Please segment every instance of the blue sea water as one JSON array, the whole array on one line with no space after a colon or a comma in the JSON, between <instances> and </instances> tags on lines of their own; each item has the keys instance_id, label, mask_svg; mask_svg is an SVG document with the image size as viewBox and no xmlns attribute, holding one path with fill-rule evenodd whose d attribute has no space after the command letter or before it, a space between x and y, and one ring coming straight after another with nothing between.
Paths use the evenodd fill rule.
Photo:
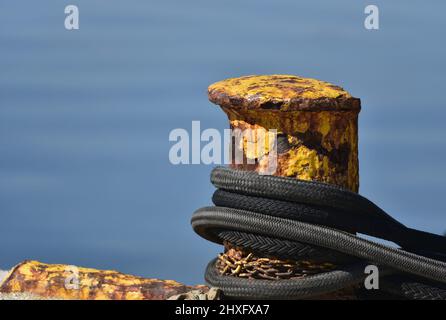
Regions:
<instances>
[{"instance_id":1,"label":"blue sea water","mask_svg":"<svg viewBox=\"0 0 446 320\"><path fill-rule=\"evenodd\" d=\"M174 279L188 283L202 283L204 266L221 248L194 235L189 223L191 212L209 203L213 189L209 182L210 165L173 166L168 160L169 132L176 127L190 129L192 120L200 120L202 128L227 128L226 116L207 100L206 89L209 84L225 78L251 74L287 73L317 78L339 84L361 99L363 108L360 115L360 155L361 193L373 200L398 219L409 226L442 234L446 229L444 191L446 151L445 100L446 44L444 40L446 3L442 1L373 1L380 8L380 30L370 31L363 28L365 1L280 0L210 1L201 0L129 1L72 0L68 1L0 1L0 268L8 268L25 259L36 259L44 262L73 264L105 269L114 269L143 276ZM75 3L80 9L80 31L64 30L64 7Z\"/></svg>"}]
</instances>

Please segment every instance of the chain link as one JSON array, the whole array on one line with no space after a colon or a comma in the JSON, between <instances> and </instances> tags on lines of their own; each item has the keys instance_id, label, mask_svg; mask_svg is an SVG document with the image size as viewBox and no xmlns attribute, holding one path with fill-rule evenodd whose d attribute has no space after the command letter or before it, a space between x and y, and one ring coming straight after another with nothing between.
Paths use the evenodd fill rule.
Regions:
<instances>
[{"instance_id":1,"label":"chain link","mask_svg":"<svg viewBox=\"0 0 446 320\"><path fill-rule=\"evenodd\" d=\"M307 260L293 261L295 260L283 260L274 258L262 257L258 257L253 253L240 249L231 247L227 244L225 253L219 254L216 266L221 275L230 275L243 278L276 280L283 279L297 279L319 273L331 271L337 267L333 264L327 262L319 263Z\"/></svg>"}]
</instances>

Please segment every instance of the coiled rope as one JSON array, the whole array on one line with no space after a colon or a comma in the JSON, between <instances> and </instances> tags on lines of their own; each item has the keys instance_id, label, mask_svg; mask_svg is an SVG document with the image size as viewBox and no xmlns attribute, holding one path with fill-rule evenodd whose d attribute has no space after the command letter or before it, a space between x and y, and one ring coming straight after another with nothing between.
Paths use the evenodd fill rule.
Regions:
<instances>
[{"instance_id":1,"label":"coiled rope","mask_svg":"<svg viewBox=\"0 0 446 320\"><path fill-rule=\"evenodd\" d=\"M220 274L216 267L216 261L211 261L206 270L205 279L211 285L222 289L226 296L238 298L285 299L308 298L355 285L361 285L365 278L364 269L367 264L379 264L381 289L409 299L446 299L446 237L408 228L394 219L373 203L360 195L336 186L281 177L260 175L254 172L235 170L224 167L217 167L212 171L211 182L218 188L213 197L214 207L207 207L197 210L192 216L192 228L203 238L218 243L228 242L239 247L263 254L290 259L332 260L337 262L338 269L297 279L273 280L247 279ZM356 232L394 242L405 249L398 249L357 237Z\"/></svg>"}]
</instances>

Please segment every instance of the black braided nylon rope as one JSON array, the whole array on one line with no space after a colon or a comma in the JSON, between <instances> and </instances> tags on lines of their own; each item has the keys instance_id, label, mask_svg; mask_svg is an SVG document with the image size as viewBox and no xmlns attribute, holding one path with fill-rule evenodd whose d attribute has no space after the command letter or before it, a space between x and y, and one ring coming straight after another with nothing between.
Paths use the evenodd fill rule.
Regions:
<instances>
[{"instance_id":1,"label":"black braided nylon rope","mask_svg":"<svg viewBox=\"0 0 446 320\"><path fill-rule=\"evenodd\" d=\"M224 229L241 231L286 239L315 245L327 248L393 268L397 270L420 276L424 278L446 283L446 263L436 260L367 240L345 232L325 227L292 220L284 219L236 209L219 207L205 207L196 211L192 217L192 227L198 234L204 238L217 243L222 242L212 230L217 229Z\"/></svg>"},{"instance_id":2,"label":"black braided nylon rope","mask_svg":"<svg viewBox=\"0 0 446 320\"><path fill-rule=\"evenodd\" d=\"M382 284L384 290L387 292L402 296L414 300L446 300L446 287L444 286L438 287L438 284L428 284L424 283L417 279L411 279L405 276L395 275L397 276L387 277L386 279Z\"/></svg>"},{"instance_id":3,"label":"black braided nylon rope","mask_svg":"<svg viewBox=\"0 0 446 320\"><path fill-rule=\"evenodd\" d=\"M262 255L271 255L275 257L283 259L304 260L311 260L317 262L328 262L335 261L338 263L356 263L355 267L350 267L350 272L355 271L355 280L349 285L361 284L364 279L363 271L365 264L361 265L358 260L353 257L339 254L335 251L325 249L293 241L283 240L252 234L234 231L221 231L217 234L223 241L227 241L236 246L251 250ZM446 300L446 285L439 289L439 284L426 284L419 281L418 282L403 276L386 276L381 284L381 289L389 293L409 299L418 300ZM267 280L256 286L257 282L245 282L249 289L244 292L244 298L255 298L258 294L259 298L266 299L283 298L276 291L288 280L283 280L270 287L266 290L264 284L268 284ZM219 275L215 267L216 260L208 264L205 276L206 281L214 285L226 287L227 294L231 295L234 282L239 281L231 279L226 276ZM302 287L298 281L297 289L300 295L292 296L288 292L286 299L300 298L310 298L315 295L323 293L327 293L332 290L335 291L342 288L342 286L330 286L321 282L317 286L321 291L311 291L307 286L303 292ZM327 273L323 275L319 275L316 279L324 279L333 277L333 273ZM351 278L352 274L348 274L347 278ZM337 284L344 283L344 279ZM339 277L343 273L337 273ZM348 269L342 272L349 272Z\"/></svg>"},{"instance_id":4,"label":"black braided nylon rope","mask_svg":"<svg viewBox=\"0 0 446 320\"><path fill-rule=\"evenodd\" d=\"M393 273L398 270L417 275L421 278L422 282L406 281L390 276L384 278L384 290L412 299L439 299L446 294L445 288L435 287L440 282L446 282L446 263L402 250L392 248L362 239L341 230L363 233L394 241L414 252L437 258L444 258L446 250L444 237L407 228L387 214L367 199L345 189L323 183L302 181L284 177L261 176L255 173L219 167L212 172L211 180L214 185L221 188L214 193L213 202L220 207L210 207L197 210L192 219L192 225L195 231L206 239L219 243L225 241L242 248L247 248L258 253L297 260L304 259L327 261L332 260L347 265L338 270L294 280L257 280L219 275L212 261L208 266L205 278L209 284L222 288L226 295L241 298L306 298L322 293L331 292L364 280L364 261L370 261L380 265L380 275L383 276L383 266L385 274ZM432 285L427 279L438 281Z\"/></svg>"},{"instance_id":5,"label":"black braided nylon rope","mask_svg":"<svg viewBox=\"0 0 446 320\"><path fill-rule=\"evenodd\" d=\"M235 193L220 189L217 189L214 193L212 199L213 203L217 206L234 208L256 212L268 215L273 215L279 217L329 226L343 230L348 230L352 232L357 232L357 228L354 223L358 218L350 219L354 215L344 213L340 210L334 211L330 211L323 207L303 204L287 201L271 199Z\"/></svg>"},{"instance_id":6,"label":"black braided nylon rope","mask_svg":"<svg viewBox=\"0 0 446 320\"><path fill-rule=\"evenodd\" d=\"M354 215L353 226L363 219L365 223L361 224L364 229L363 233L378 237L398 244L407 250L422 251L437 256L446 254L446 237L408 228L390 216L372 202L360 195L340 187L319 182L298 180L291 178L262 175L249 171L235 170L224 167L216 167L211 174L211 182L218 188L236 193L272 199L289 201L303 204L329 208L328 212L334 210L333 215L340 211ZM350 221L341 218L339 220Z\"/></svg>"},{"instance_id":7,"label":"black braided nylon rope","mask_svg":"<svg viewBox=\"0 0 446 320\"><path fill-rule=\"evenodd\" d=\"M231 276L224 276L220 275L215 267L216 258L208 264L205 274L205 280L214 287L222 288L225 295L231 297L257 299L289 299L308 298L322 294L336 291L340 289L361 283L365 277L363 272L365 265L361 264L350 266L344 270L338 270L294 280L258 280L239 278Z\"/></svg>"},{"instance_id":8,"label":"black braided nylon rope","mask_svg":"<svg viewBox=\"0 0 446 320\"><path fill-rule=\"evenodd\" d=\"M335 251L294 241L285 240L249 233L234 231L225 231L218 231L218 236L222 241L226 241L237 247L248 249L254 252L283 259L300 260L310 260L316 262L331 262L339 264L350 263L358 259Z\"/></svg>"},{"instance_id":9,"label":"black braided nylon rope","mask_svg":"<svg viewBox=\"0 0 446 320\"><path fill-rule=\"evenodd\" d=\"M388 266L394 269L418 275L422 277L446 283L446 263L424 257L369 241L344 232L328 228L280 218L264 216L260 214L230 208L208 207L197 210L192 217L192 226L197 233L204 238L217 243L221 243L218 234L219 230L227 229L271 236L280 233L282 238L308 243L346 253L383 266ZM212 285L223 289L225 294L241 298L245 297L244 292L258 280L247 282L239 278L229 276L220 276L217 282L211 281L216 278L206 276L208 283ZM305 298L311 296L311 292L305 291L308 295L300 296L300 281L296 280L292 283L297 291L293 294L293 298ZM322 282L315 290L319 293L323 284L325 292L332 292L331 281ZM277 284L276 295L282 293L282 298L287 298L290 290L280 291L281 285ZM324 277L331 278L333 274L329 272L321 274L318 278ZM258 298L262 296L259 291L254 297ZM380 269L381 276L385 270ZM234 283L239 284L234 287ZM257 284L261 286L262 282Z\"/></svg>"}]
</instances>

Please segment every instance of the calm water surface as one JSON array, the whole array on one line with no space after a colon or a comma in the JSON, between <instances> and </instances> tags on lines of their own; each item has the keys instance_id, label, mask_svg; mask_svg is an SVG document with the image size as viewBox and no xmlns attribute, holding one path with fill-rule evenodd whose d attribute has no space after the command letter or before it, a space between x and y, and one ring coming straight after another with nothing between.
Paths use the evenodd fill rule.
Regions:
<instances>
[{"instance_id":1,"label":"calm water surface","mask_svg":"<svg viewBox=\"0 0 446 320\"><path fill-rule=\"evenodd\" d=\"M260 0L230 1L76 1L80 11L80 31L68 32L63 28L64 4L49 0L31 1L16 0L0 2L0 250L0 268L7 268L24 259L34 259L54 263L64 263L119 270L144 276L170 278L189 283L201 282L205 265L221 248L195 236L189 224L191 213L198 207L209 204L213 190L208 179L211 165L173 166L168 162L168 133L174 128L190 128L192 120L200 120L203 128L227 128L226 116L207 101L206 88L210 83L229 77L251 74L286 73L318 78L339 84L362 99L363 109L360 116L361 191L407 225L438 233L446 231L444 192L446 151L445 102L446 45L444 40L446 3L442 1L375 1L381 11L381 30L372 32L363 28L365 1L264 1Z\"/></svg>"}]
</instances>

